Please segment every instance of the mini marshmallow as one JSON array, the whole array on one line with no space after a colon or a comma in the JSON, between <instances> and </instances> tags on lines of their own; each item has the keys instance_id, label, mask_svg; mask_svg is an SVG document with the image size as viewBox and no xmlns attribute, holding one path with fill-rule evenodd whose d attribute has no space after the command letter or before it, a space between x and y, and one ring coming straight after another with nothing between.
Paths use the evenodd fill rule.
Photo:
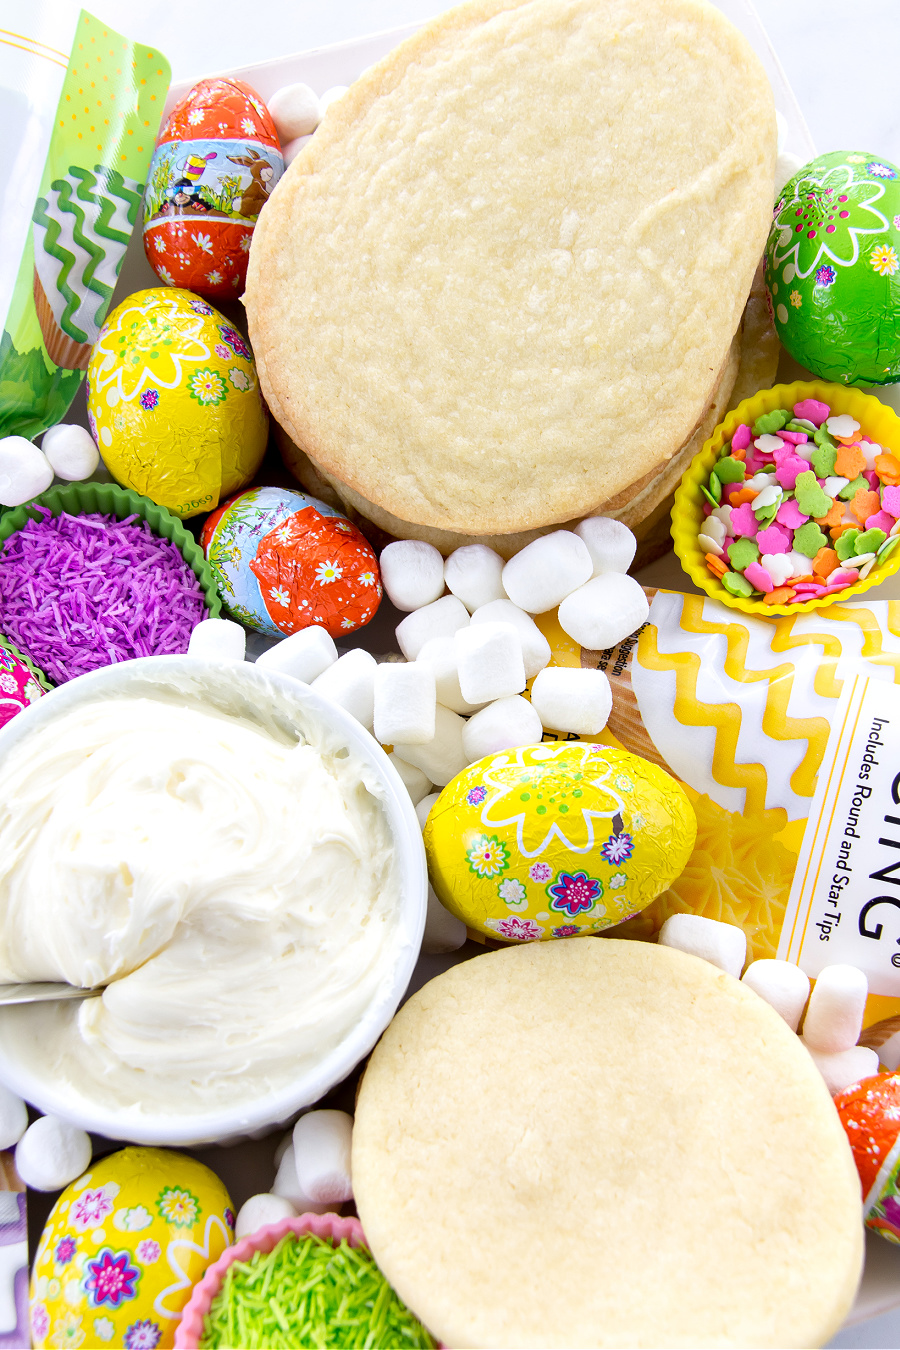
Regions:
<instances>
[{"instance_id":1,"label":"mini marshmallow","mask_svg":"<svg viewBox=\"0 0 900 1350\"><path fill-rule=\"evenodd\" d=\"M478 710L483 704L473 704L464 699L460 690L457 659L456 637L432 638L422 646L416 659L417 664L427 664L431 669L435 678L437 702L459 714L469 714ZM469 631L462 628L460 632Z\"/></svg>"},{"instance_id":2,"label":"mini marshmallow","mask_svg":"<svg viewBox=\"0 0 900 1350\"><path fill-rule=\"evenodd\" d=\"M287 1198L270 1193L253 1195L242 1206L238 1212L235 1223L235 1239L239 1240L263 1227L289 1217L296 1217L297 1211L295 1207Z\"/></svg>"},{"instance_id":3,"label":"mini marshmallow","mask_svg":"<svg viewBox=\"0 0 900 1350\"><path fill-rule=\"evenodd\" d=\"M276 643L257 658L256 665L263 669L282 673L305 683L310 684L330 666L338 660L338 652L333 639L320 625L310 625Z\"/></svg>"},{"instance_id":4,"label":"mini marshmallow","mask_svg":"<svg viewBox=\"0 0 900 1350\"><path fill-rule=\"evenodd\" d=\"M550 662L551 654L549 643L531 617L508 599L500 599L481 606L472 613L471 624L500 622L512 624L518 631L522 650L526 679L531 679Z\"/></svg>"},{"instance_id":5,"label":"mini marshmallow","mask_svg":"<svg viewBox=\"0 0 900 1350\"><path fill-rule=\"evenodd\" d=\"M588 581L593 572L593 562L586 544L577 534L566 530L559 530L531 542L505 564L502 574L503 586L510 600L517 606L531 614L542 613L557 607L564 598Z\"/></svg>"},{"instance_id":6,"label":"mini marshmallow","mask_svg":"<svg viewBox=\"0 0 900 1350\"><path fill-rule=\"evenodd\" d=\"M566 597L559 606L558 621L564 632L581 646L589 650L602 651L611 648L638 629L646 621L649 614L649 603L643 590L637 581L623 574L607 573L592 579L586 584Z\"/></svg>"},{"instance_id":7,"label":"mini marshmallow","mask_svg":"<svg viewBox=\"0 0 900 1350\"><path fill-rule=\"evenodd\" d=\"M430 792L431 782L421 770L403 760L392 752L388 757L397 771L415 807Z\"/></svg>"},{"instance_id":8,"label":"mini marshmallow","mask_svg":"<svg viewBox=\"0 0 900 1350\"><path fill-rule=\"evenodd\" d=\"M435 786L443 787L467 766L468 761L463 748L463 729L467 724L456 714L438 703L435 712L435 734L432 741L421 744L394 743L394 751L398 756L421 770Z\"/></svg>"},{"instance_id":9,"label":"mini marshmallow","mask_svg":"<svg viewBox=\"0 0 900 1350\"><path fill-rule=\"evenodd\" d=\"M517 694L494 702L468 720L463 730L462 741L467 763L472 763L489 754L521 746L538 744L541 740L543 731L539 716L529 701Z\"/></svg>"},{"instance_id":10,"label":"mini marshmallow","mask_svg":"<svg viewBox=\"0 0 900 1350\"><path fill-rule=\"evenodd\" d=\"M246 632L240 625L230 620L218 618L207 618L199 622L193 629L190 636L187 654L192 657L208 660L227 662L243 662L246 654Z\"/></svg>"},{"instance_id":11,"label":"mini marshmallow","mask_svg":"<svg viewBox=\"0 0 900 1350\"><path fill-rule=\"evenodd\" d=\"M344 96L348 91L348 87L339 85L330 88L323 93L320 98L320 104L321 112L323 116L329 106Z\"/></svg>"},{"instance_id":12,"label":"mini marshmallow","mask_svg":"<svg viewBox=\"0 0 900 1350\"><path fill-rule=\"evenodd\" d=\"M294 1162L300 1188L316 1203L339 1204L352 1199L351 1165L352 1117L343 1111L330 1109L312 1111L300 1117L293 1129Z\"/></svg>"},{"instance_id":13,"label":"mini marshmallow","mask_svg":"<svg viewBox=\"0 0 900 1350\"><path fill-rule=\"evenodd\" d=\"M50 487L53 481L54 471L49 461L40 449L22 436L8 436L0 440L0 506L15 507L30 501Z\"/></svg>"},{"instance_id":14,"label":"mini marshmallow","mask_svg":"<svg viewBox=\"0 0 900 1350\"><path fill-rule=\"evenodd\" d=\"M401 651L408 661L415 661L427 641L440 637L452 637L459 629L469 624L469 614L462 602L453 595L447 595L407 615L396 628L396 636Z\"/></svg>"},{"instance_id":15,"label":"mini marshmallow","mask_svg":"<svg viewBox=\"0 0 900 1350\"><path fill-rule=\"evenodd\" d=\"M434 739L436 696L434 675L429 666L416 663L385 663L377 666L375 674L373 727L376 739L382 744L424 744Z\"/></svg>"},{"instance_id":16,"label":"mini marshmallow","mask_svg":"<svg viewBox=\"0 0 900 1350\"><path fill-rule=\"evenodd\" d=\"M327 1213L333 1206L326 1202L317 1202L303 1190L300 1184L295 1163L295 1152L292 1140L281 1159L272 1189L272 1193L289 1201L294 1207L298 1214L309 1213Z\"/></svg>"},{"instance_id":17,"label":"mini marshmallow","mask_svg":"<svg viewBox=\"0 0 900 1350\"><path fill-rule=\"evenodd\" d=\"M612 695L609 681L605 673L597 669L566 667L547 667L538 674L531 688L531 702L545 728L582 735L594 735L606 726L612 707Z\"/></svg>"},{"instance_id":18,"label":"mini marshmallow","mask_svg":"<svg viewBox=\"0 0 900 1350\"><path fill-rule=\"evenodd\" d=\"M868 991L866 974L849 964L835 964L826 967L819 973L812 991L803 1025L803 1038L811 1049L834 1054L849 1049L857 1044L861 1031Z\"/></svg>"},{"instance_id":19,"label":"mini marshmallow","mask_svg":"<svg viewBox=\"0 0 900 1350\"><path fill-rule=\"evenodd\" d=\"M0 1150L12 1148L22 1137L28 1126L27 1108L24 1101L0 1083Z\"/></svg>"},{"instance_id":20,"label":"mini marshmallow","mask_svg":"<svg viewBox=\"0 0 900 1350\"><path fill-rule=\"evenodd\" d=\"M738 926L687 913L679 913L671 916L664 923L659 933L658 942L663 945L675 948L710 962L739 980L746 957L747 943L743 930Z\"/></svg>"},{"instance_id":21,"label":"mini marshmallow","mask_svg":"<svg viewBox=\"0 0 900 1350\"><path fill-rule=\"evenodd\" d=\"M390 544L382 550L379 560L382 583L390 601L398 610L411 612L428 605L440 598L444 590L444 560L439 551L429 543L413 540L401 540Z\"/></svg>"},{"instance_id":22,"label":"mini marshmallow","mask_svg":"<svg viewBox=\"0 0 900 1350\"><path fill-rule=\"evenodd\" d=\"M56 476L65 481L82 481L88 478L97 470L100 460L99 451L90 433L83 427L73 424L59 424L47 429L42 439L41 448Z\"/></svg>"},{"instance_id":23,"label":"mini marshmallow","mask_svg":"<svg viewBox=\"0 0 900 1350\"><path fill-rule=\"evenodd\" d=\"M372 731L374 708L374 683L377 666L373 656L360 648L354 648L341 657L314 680L310 686L315 692L341 706L353 716L368 730Z\"/></svg>"},{"instance_id":24,"label":"mini marshmallow","mask_svg":"<svg viewBox=\"0 0 900 1350\"><path fill-rule=\"evenodd\" d=\"M594 576L609 573L626 573L634 560L637 544L635 536L629 528L617 520L607 517L589 517L576 526L575 533L583 540L591 556Z\"/></svg>"},{"instance_id":25,"label":"mini marshmallow","mask_svg":"<svg viewBox=\"0 0 900 1350\"><path fill-rule=\"evenodd\" d=\"M499 622L471 625L458 631L455 637L460 687L463 697L473 704L481 704L519 693L525 689L526 681L521 643L516 628L511 624Z\"/></svg>"},{"instance_id":26,"label":"mini marshmallow","mask_svg":"<svg viewBox=\"0 0 900 1350\"><path fill-rule=\"evenodd\" d=\"M445 561L444 574L446 584L450 591L459 598L470 612L492 601L506 598L502 580L504 561L502 557L486 545L474 544L456 549Z\"/></svg>"},{"instance_id":27,"label":"mini marshmallow","mask_svg":"<svg viewBox=\"0 0 900 1350\"><path fill-rule=\"evenodd\" d=\"M275 125L279 140L282 145L298 137L308 135L315 131L321 120L321 108L319 98L309 86L303 83L295 83L278 89L267 101L267 106Z\"/></svg>"},{"instance_id":28,"label":"mini marshmallow","mask_svg":"<svg viewBox=\"0 0 900 1350\"><path fill-rule=\"evenodd\" d=\"M27 1128L16 1146L15 1165L21 1179L28 1186L39 1191L51 1191L61 1189L80 1176L90 1166L92 1151L91 1139L84 1130L56 1116L46 1115L36 1120Z\"/></svg>"},{"instance_id":29,"label":"mini marshmallow","mask_svg":"<svg viewBox=\"0 0 900 1350\"><path fill-rule=\"evenodd\" d=\"M435 802L439 799L440 793L432 793L420 799L416 805L416 812L419 823L423 831L427 822L428 816Z\"/></svg>"},{"instance_id":30,"label":"mini marshmallow","mask_svg":"<svg viewBox=\"0 0 900 1350\"><path fill-rule=\"evenodd\" d=\"M286 169L290 165L304 147L312 138L311 134L297 137L282 146L282 154Z\"/></svg>"},{"instance_id":31,"label":"mini marshmallow","mask_svg":"<svg viewBox=\"0 0 900 1350\"><path fill-rule=\"evenodd\" d=\"M742 978L743 982L773 1007L787 1023L792 1031L796 1031L809 995L810 980L797 965L787 961L774 959L762 959L750 963Z\"/></svg>"},{"instance_id":32,"label":"mini marshmallow","mask_svg":"<svg viewBox=\"0 0 900 1350\"><path fill-rule=\"evenodd\" d=\"M427 913L421 951L426 955L435 955L444 954L458 950L465 943L467 934L466 925L442 905L430 885L428 890Z\"/></svg>"},{"instance_id":33,"label":"mini marshmallow","mask_svg":"<svg viewBox=\"0 0 900 1350\"><path fill-rule=\"evenodd\" d=\"M864 1078L872 1076L879 1072L878 1055L875 1051L867 1047L855 1045L839 1052L828 1052L819 1050L806 1043L805 1038L801 1037L801 1042L805 1045L817 1067L821 1072L830 1093L834 1095Z\"/></svg>"}]
</instances>

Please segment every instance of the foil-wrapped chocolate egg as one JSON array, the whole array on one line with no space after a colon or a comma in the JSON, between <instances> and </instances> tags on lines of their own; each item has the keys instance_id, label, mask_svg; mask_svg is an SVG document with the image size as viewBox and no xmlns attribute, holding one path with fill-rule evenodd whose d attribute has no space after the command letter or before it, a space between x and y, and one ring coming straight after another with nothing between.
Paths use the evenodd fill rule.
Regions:
<instances>
[{"instance_id":1,"label":"foil-wrapped chocolate egg","mask_svg":"<svg viewBox=\"0 0 900 1350\"><path fill-rule=\"evenodd\" d=\"M183 289L157 288L135 293L118 306L103 325L88 367L88 414L92 432L106 466L119 484L138 492L182 518L208 512L252 479L264 455L269 421L259 389L252 351L246 339L204 300Z\"/></svg>"},{"instance_id":2,"label":"foil-wrapped chocolate egg","mask_svg":"<svg viewBox=\"0 0 900 1350\"><path fill-rule=\"evenodd\" d=\"M765 275L768 301L779 338L794 359L822 379L844 383L888 384L900 380L900 169L887 160L866 153L832 152L810 162L785 185L777 199L765 253Z\"/></svg>"},{"instance_id":3,"label":"foil-wrapped chocolate egg","mask_svg":"<svg viewBox=\"0 0 900 1350\"><path fill-rule=\"evenodd\" d=\"M249 627L273 637L282 637L316 624L336 638L367 624L377 611L382 594L378 562L370 545L354 524L322 502L296 489L265 487L251 489L227 503L206 521L200 539L216 578L223 605L228 615Z\"/></svg>"},{"instance_id":4,"label":"foil-wrapped chocolate egg","mask_svg":"<svg viewBox=\"0 0 900 1350\"><path fill-rule=\"evenodd\" d=\"M31 1327L34 1347L113 1346L162 1350L172 1346L184 1307L195 1284L233 1241L234 1216L229 1195L221 1181L208 1167L183 1154L165 1149L129 1147L103 1158L62 1192L50 1213L37 1248L31 1280Z\"/></svg>"},{"instance_id":5,"label":"foil-wrapped chocolate egg","mask_svg":"<svg viewBox=\"0 0 900 1350\"><path fill-rule=\"evenodd\" d=\"M900 1244L900 1073L881 1073L861 1080L836 1095L834 1102L850 1143L859 1174L863 1193L863 1215L866 1226L893 1243Z\"/></svg>"},{"instance_id":6,"label":"foil-wrapped chocolate egg","mask_svg":"<svg viewBox=\"0 0 900 1350\"><path fill-rule=\"evenodd\" d=\"M594 933L618 924L643 909L682 872L696 837L696 816L681 786L660 768L629 752L585 742L557 742L513 749L490 755L472 764L447 785L431 809L424 834L430 881L441 903L470 927L496 939L526 942Z\"/></svg>"},{"instance_id":7,"label":"foil-wrapped chocolate egg","mask_svg":"<svg viewBox=\"0 0 900 1350\"><path fill-rule=\"evenodd\" d=\"M258 94L245 82L220 76L201 81L176 105L160 132L150 169L144 200L143 239L146 256L162 281L220 299L239 298L243 291L252 232L259 214L285 167L273 121Z\"/></svg>"}]
</instances>

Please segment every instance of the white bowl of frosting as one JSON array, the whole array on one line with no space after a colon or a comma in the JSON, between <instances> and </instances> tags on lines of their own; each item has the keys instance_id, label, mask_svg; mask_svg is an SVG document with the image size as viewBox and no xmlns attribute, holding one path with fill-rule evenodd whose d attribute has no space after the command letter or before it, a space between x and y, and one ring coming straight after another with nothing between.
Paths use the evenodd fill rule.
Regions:
<instances>
[{"instance_id":1,"label":"white bowl of frosting","mask_svg":"<svg viewBox=\"0 0 900 1350\"><path fill-rule=\"evenodd\" d=\"M0 982L58 980L105 989L99 997L0 1009L0 1080L40 1109L107 1136L151 1144L198 1144L263 1132L321 1098L368 1053L396 1010L419 956L428 886L421 834L408 794L385 753L354 719L294 680L244 664L158 656L107 667L77 679L37 701L0 731Z\"/></svg>"}]
</instances>

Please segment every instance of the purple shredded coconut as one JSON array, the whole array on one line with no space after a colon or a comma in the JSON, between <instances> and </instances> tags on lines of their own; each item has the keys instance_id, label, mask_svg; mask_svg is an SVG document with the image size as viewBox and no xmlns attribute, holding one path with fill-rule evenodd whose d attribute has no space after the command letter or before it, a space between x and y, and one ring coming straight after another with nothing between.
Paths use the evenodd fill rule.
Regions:
<instances>
[{"instance_id":1,"label":"purple shredded coconut","mask_svg":"<svg viewBox=\"0 0 900 1350\"><path fill-rule=\"evenodd\" d=\"M58 685L90 670L144 656L186 653L192 629L206 616L206 601L198 580L175 544L155 535L147 522L134 515L122 521L108 515L54 516L45 508L37 508L42 515L11 535L0 552L0 629Z\"/></svg>"}]
</instances>

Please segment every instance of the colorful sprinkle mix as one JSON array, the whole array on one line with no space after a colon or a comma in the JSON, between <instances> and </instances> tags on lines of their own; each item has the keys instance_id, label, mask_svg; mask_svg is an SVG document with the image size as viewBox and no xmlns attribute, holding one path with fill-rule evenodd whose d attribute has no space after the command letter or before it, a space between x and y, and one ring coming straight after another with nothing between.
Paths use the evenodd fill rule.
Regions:
<instances>
[{"instance_id":1,"label":"colorful sprinkle mix","mask_svg":"<svg viewBox=\"0 0 900 1350\"><path fill-rule=\"evenodd\" d=\"M240 1347L244 1350L267 1350L271 1347L357 1347L361 1350L391 1350L435 1347L435 1341L395 1294L365 1247L352 1247L344 1240L338 1247L309 1233L300 1238L288 1233L269 1254L256 1251L249 1262L234 1262L227 1270L219 1293L213 1298L199 1344L203 1348Z\"/></svg>"},{"instance_id":2,"label":"colorful sprinkle mix","mask_svg":"<svg viewBox=\"0 0 900 1350\"><path fill-rule=\"evenodd\" d=\"M698 537L708 569L732 595L760 600L767 604L790 604L837 593L857 583L893 549L900 536L900 454L875 443L850 414L832 414L828 404L810 398L763 414L752 425L740 424L723 448L702 492L706 503Z\"/></svg>"},{"instance_id":3,"label":"colorful sprinkle mix","mask_svg":"<svg viewBox=\"0 0 900 1350\"><path fill-rule=\"evenodd\" d=\"M190 633L207 612L205 598L196 577L175 544L154 534L148 523L133 515L124 520L97 514L53 516L47 508L36 508L41 515L10 535L0 553L0 627L57 685L93 669L139 657L186 652Z\"/></svg>"}]
</instances>

